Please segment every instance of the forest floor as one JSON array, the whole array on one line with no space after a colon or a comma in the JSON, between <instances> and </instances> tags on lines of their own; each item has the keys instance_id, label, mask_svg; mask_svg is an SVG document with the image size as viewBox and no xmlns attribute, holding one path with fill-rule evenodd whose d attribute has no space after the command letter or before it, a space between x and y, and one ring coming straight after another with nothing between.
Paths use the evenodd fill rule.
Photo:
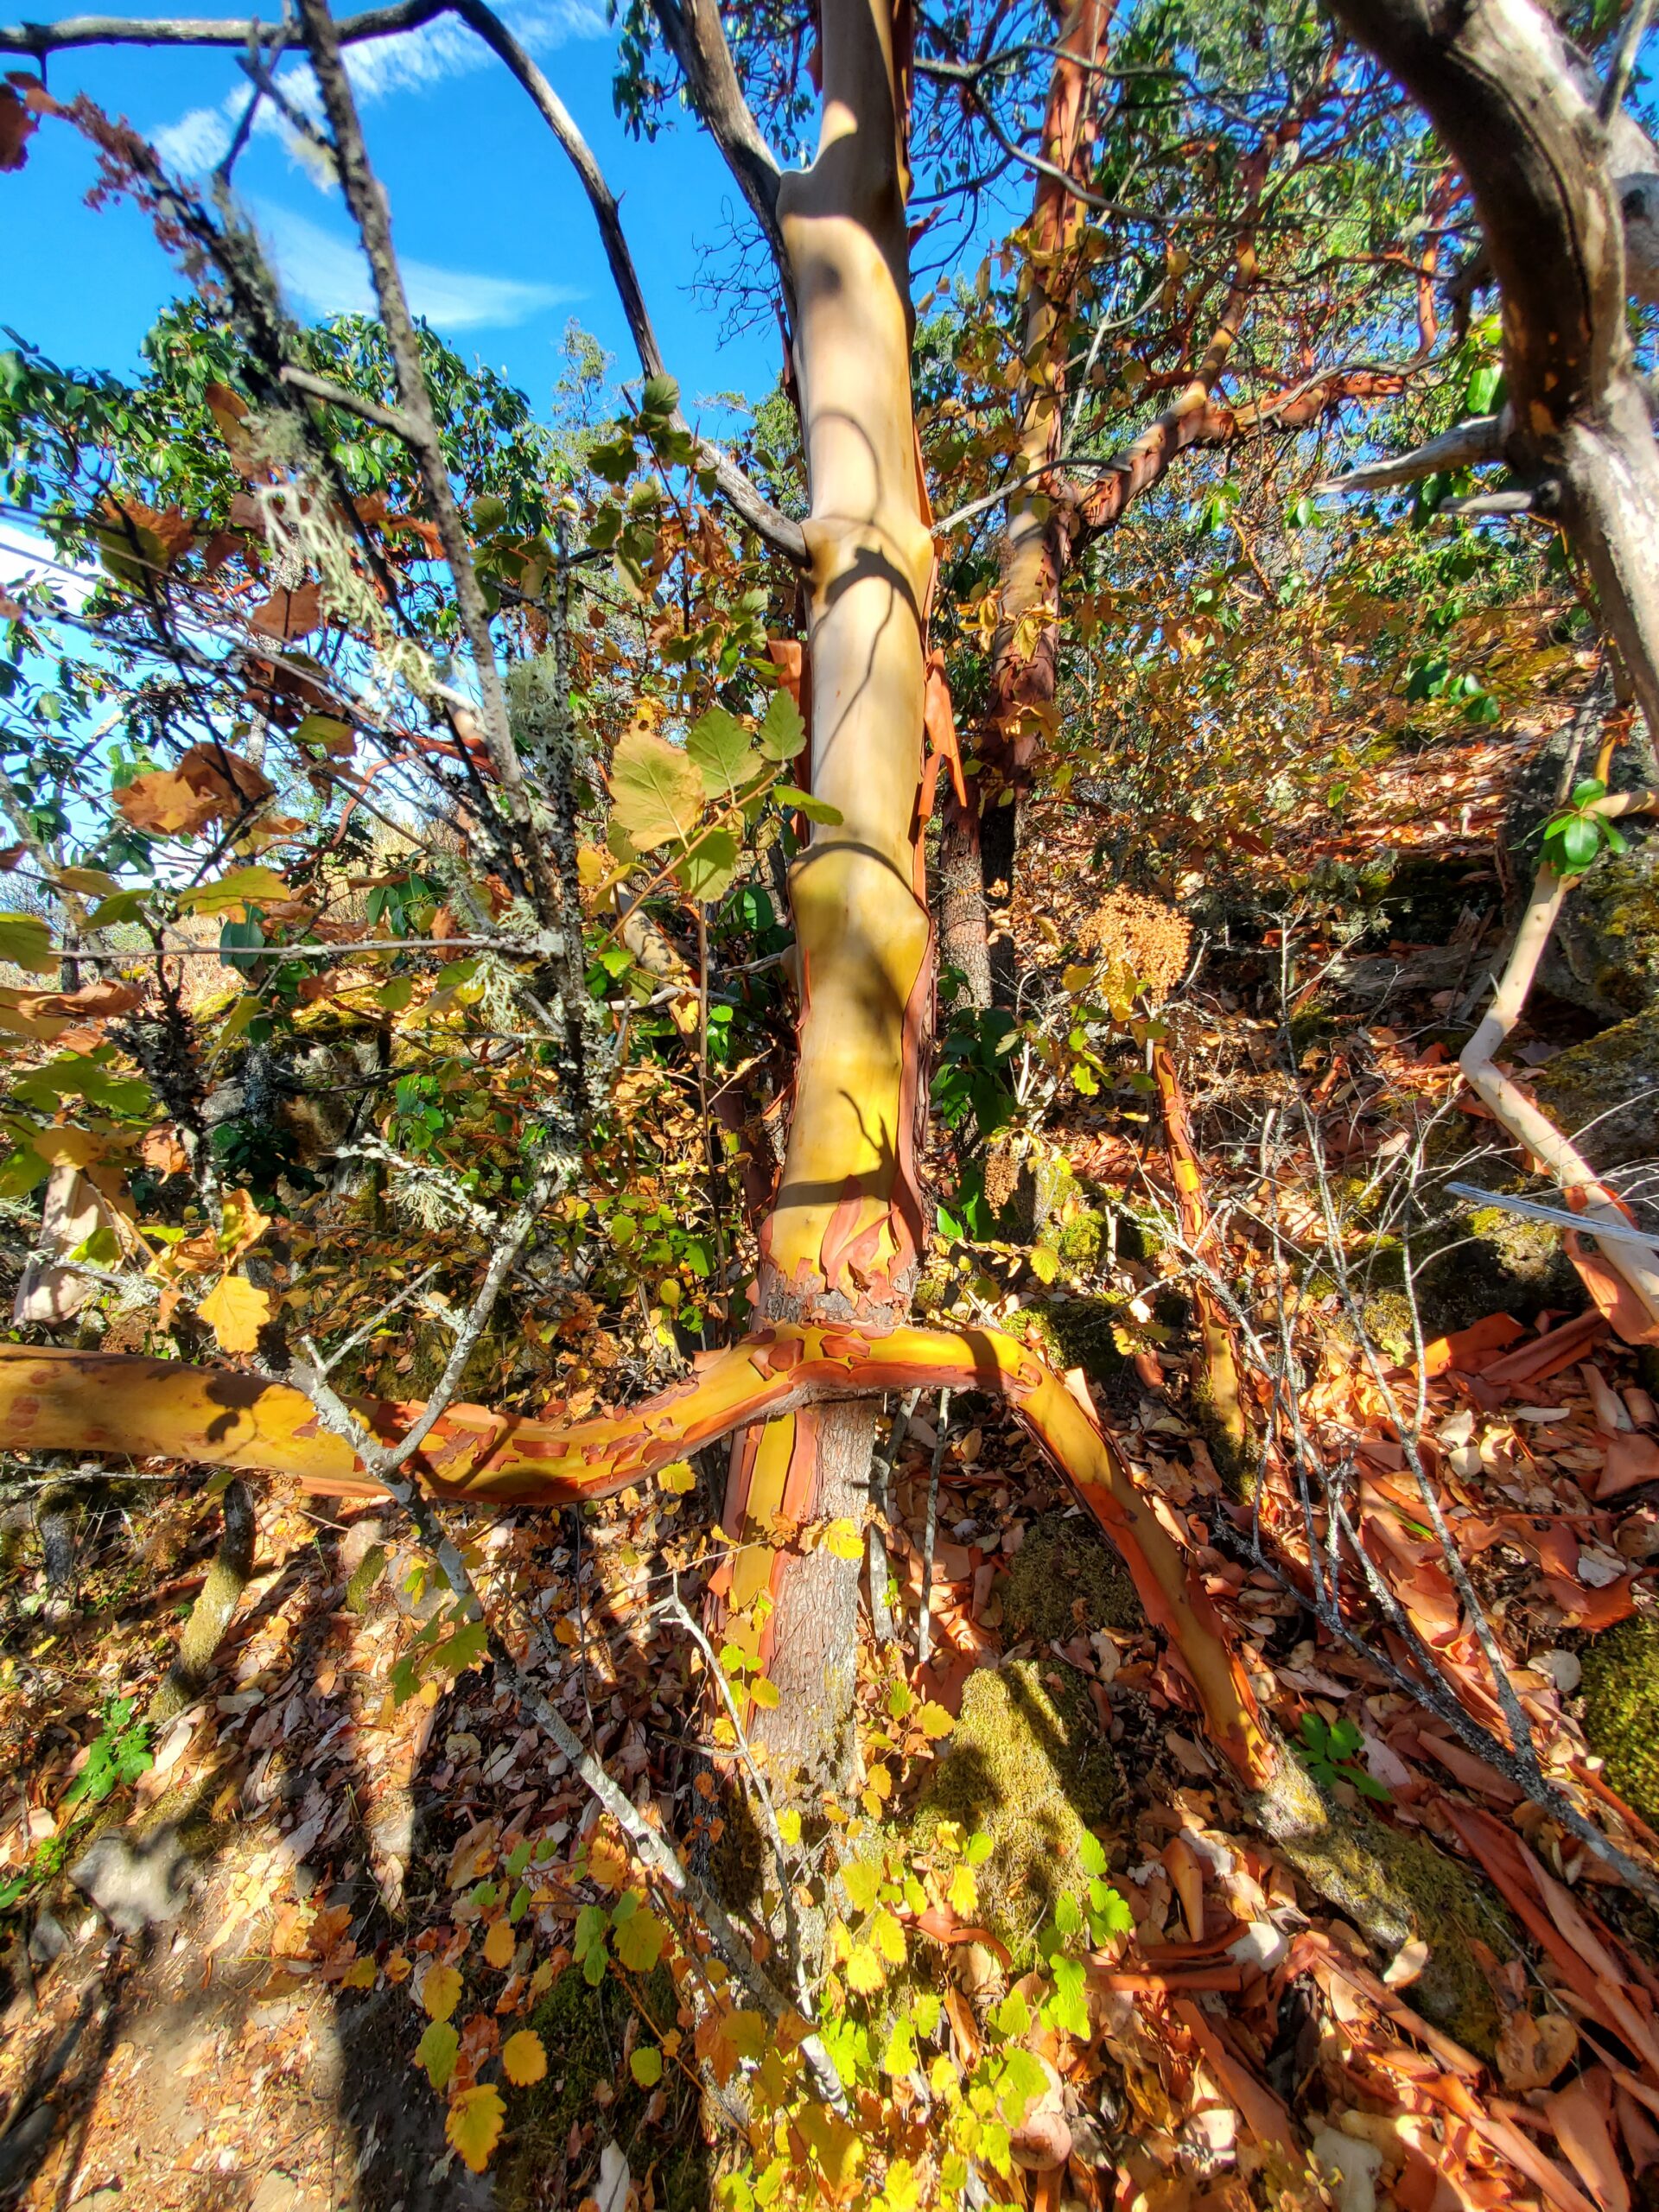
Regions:
<instances>
[{"instance_id":1,"label":"forest floor","mask_svg":"<svg viewBox=\"0 0 1659 2212\"><path fill-rule=\"evenodd\" d=\"M1080 1357L1103 1421L1204 1576L1272 1719L1326 1792L1325 1834L1273 1840L1195 1719L1188 1694L1102 1543L1032 1448L987 1405L958 1401L947 1427L930 1609L936 1656L915 1684L957 1717L953 1733L897 1763L882 1748L889 1662L864 1654L866 1760L891 1786L874 1811L896 1829L924 1797L954 1803L996 1838L986 1915L1014 1954L1042 1914L1042 1869L1080 1815L1101 1838L1135 1931L1091 1967L1091 2038L1059 2052L1071 2155L1063 2168L1015 2175L1027 2202L1150 2212L1236 2212L1271 2204L1452 2212L1512 2203L1583 2212L1652 2202L1659 2158L1659 1925L1649 1905L1448 1719L1446 1707L1503 1737L1495 1681L1430 1513L1438 1507L1532 1727L1541 1764L1643 1866L1659 1866L1659 1765L1644 1719L1659 1672L1649 1611L1659 1573L1659 1421L1649 1370L1559 1268L1522 1314L1482 1302L1483 1275L1459 1267L1456 1326L1428 1327L1420 1484L1401 1431L1420 1363L1383 1292L1360 1300L1373 1354L1318 1267L1286 1296L1262 1220L1317 1255L1332 1245L1319 1185L1369 1186L1433 1116L1477 1147L1492 1134L1461 1107L1446 1037L1496 939L1500 899L1491 857L1505 764L1484 738L1381 784L1386 817L1346 826L1356 854L1433 852L1448 900L1425 968L1420 942L1298 947L1299 975L1335 959L1292 1076L1278 1047L1284 945L1219 933L1171 1015L1211 1208L1238 1270L1257 1269L1264 1363L1243 1363L1255 1417L1274 1406L1275 1344L1392 1618L1348 1569L1349 1640L1315 1618L1323 1508L1310 1518L1287 1466L1243 1500L1192 1382L1173 1264L1060 1231L1058 1280L1017 1236L982 1255L974 1297L1010 1325L1040 1306L1058 1332L1103 1322ZM61 1874L15 1917L0 2046L0 2202L115 2212L416 2212L423 2206L710 2203L723 2151L689 2073L641 2088L627 2066L637 2024L613 1985L593 1993L570 1963L593 1801L486 1674L397 1702L391 1675L432 1606L416 1555L384 1509L263 1489L254 1573L221 1654L215 1692L160 1731L149 1770L110 1790L95 1878L84 1867L99 1818L73 1777L116 1767L218 1538L201 1482L165 1472L87 1486L66 1573L24 1513L8 1534L0 1708L0 1857L14 1873L55 1854L101 1896L102 1914ZM676 1567L695 1578L718 1501L708 1474L689 1497L629 1491L580 1516L509 1515L476 1523L486 1592L555 1630L537 1667L547 1694L634 1798L683 1834L709 1796L688 1650L652 1605ZM428 2023L416 1993L433 1961L461 1968L461 2062L474 2074L517 2025L539 2028L548 2078L509 2097L505 2145L487 2177L456 2160L416 2052ZM1154 1114L1133 1093L1096 1102L1049 1139L1072 1173L1067 1226L1160 1217L1175 1189ZM925 1401L900 1453L888 1536L906 1633L914 1633L935 1434ZM1023 945L1071 932L1090 841L1055 821L1033 833L1033 884L1015 919ZM949 1976L971 2009L1002 1987L998 1946L953 1948ZM495 1894L524 1839L550 1846L509 1933ZM1446 1696L1435 1712L1402 1691L1411 1631L1433 1655ZM1572 1019L1544 1003L1515 1042L1546 1056ZM1329 2191L1286 2177L1311 2145ZM1264 1174L1263 1116L1288 1128Z\"/></svg>"}]
</instances>

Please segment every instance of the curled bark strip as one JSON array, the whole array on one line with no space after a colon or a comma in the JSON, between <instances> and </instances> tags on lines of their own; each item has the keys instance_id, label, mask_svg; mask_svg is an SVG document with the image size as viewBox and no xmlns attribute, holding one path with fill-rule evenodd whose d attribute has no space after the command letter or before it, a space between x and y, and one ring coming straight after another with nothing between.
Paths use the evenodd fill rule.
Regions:
<instances>
[{"instance_id":1,"label":"curled bark strip","mask_svg":"<svg viewBox=\"0 0 1659 2212\"><path fill-rule=\"evenodd\" d=\"M848 1325L776 1324L731 1349L704 1357L689 1379L623 1413L564 1427L453 1405L425 1436L410 1468L435 1495L483 1506L556 1505L611 1494L739 1428L823 1404L918 1387L980 1391L1005 1402L1122 1556L1149 1620L1167 1637L1192 1684L1211 1740L1244 1778L1264 1783L1274 1767L1248 1679L1208 1596L1111 1441L1058 1376L1018 1341L995 1330L949 1331L905 1326L879 1336ZM372 1490L347 1446L326 1430L301 1392L246 1374L116 1355L0 1346L0 1439L12 1447L82 1449L124 1457L165 1456L290 1475L332 1494ZM419 1408L372 1400L355 1409L373 1433L393 1444L418 1418Z\"/></svg>"}]
</instances>

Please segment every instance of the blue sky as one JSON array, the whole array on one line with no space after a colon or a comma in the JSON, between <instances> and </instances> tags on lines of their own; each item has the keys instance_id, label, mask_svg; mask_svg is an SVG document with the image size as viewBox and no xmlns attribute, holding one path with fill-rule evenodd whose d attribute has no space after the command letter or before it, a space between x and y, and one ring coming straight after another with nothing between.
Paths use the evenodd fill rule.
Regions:
<instances>
[{"instance_id":1,"label":"blue sky","mask_svg":"<svg viewBox=\"0 0 1659 2212\"><path fill-rule=\"evenodd\" d=\"M412 303L460 351L505 372L542 409L562 370L565 325L575 316L632 376L638 369L586 201L561 150L513 80L461 25L442 20L394 41L350 49L370 149L386 187ZM649 145L627 139L611 111L613 41L600 0L506 0L500 10L532 50L588 138L614 189L670 368L679 377L689 409L734 389L758 399L777 374L778 338L764 331L722 341L718 303L692 301L689 289L723 233L734 195L714 148L683 119ZM0 276L0 321L63 364L130 370L143 332L180 283L143 219L124 204L94 213L83 204L95 172L90 151L70 126L48 119L31 141L27 168L0 178L0 215L7 245ZM198 172L219 159L248 87L230 54L132 49L72 51L52 59L48 83L60 99L83 91L152 137L175 169ZM293 309L302 317L369 305L368 279L337 190L321 184L281 130L257 130L237 167L237 186L266 236ZM0 21L44 16L42 0L0 0ZM192 0L190 14L242 14L220 0ZM173 12L118 0L114 13Z\"/></svg>"}]
</instances>

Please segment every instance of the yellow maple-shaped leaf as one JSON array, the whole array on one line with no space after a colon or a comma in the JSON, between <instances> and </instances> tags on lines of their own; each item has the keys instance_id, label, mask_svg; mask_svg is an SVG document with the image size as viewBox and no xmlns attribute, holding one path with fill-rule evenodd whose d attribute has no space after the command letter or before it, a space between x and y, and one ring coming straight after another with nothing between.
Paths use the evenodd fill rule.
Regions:
<instances>
[{"instance_id":1,"label":"yellow maple-shaped leaf","mask_svg":"<svg viewBox=\"0 0 1659 2212\"><path fill-rule=\"evenodd\" d=\"M248 1352L255 1348L259 1332L270 1318L270 1294L252 1284L244 1274L226 1274L198 1307L200 1317L208 1324L220 1349L229 1352Z\"/></svg>"},{"instance_id":2,"label":"yellow maple-shaped leaf","mask_svg":"<svg viewBox=\"0 0 1659 2212\"><path fill-rule=\"evenodd\" d=\"M489 1965L498 1969L505 1969L511 1962L516 1948L515 1936L511 1924L504 1919L492 1923L486 1936L483 1947L484 1955Z\"/></svg>"},{"instance_id":3,"label":"yellow maple-shaped leaf","mask_svg":"<svg viewBox=\"0 0 1659 2212\"><path fill-rule=\"evenodd\" d=\"M531 2030L522 2030L509 2037L503 2046L501 2053L503 2069L510 2082L518 2087L527 2087L543 2079L548 2071L544 2047L538 2034Z\"/></svg>"},{"instance_id":4,"label":"yellow maple-shaped leaf","mask_svg":"<svg viewBox=\"0 0 1659 2212\"><path fill-rule=\"evenodd\" d=\"M372 1955L355 1959L343 1977L343 1986L366 1990L373 1987L377 1979L377 1966Z\"/></svg>"},{"instance_id":5,"label":"yellow maple-shaped leaf","mask_svg":"<svg viewBox=\"0 0 1659 2212\"><path fill-rule=\"evenodd\" d=\"M903 1966L906 1955L906 1939L902 1924L890 1910L883 1906L876 1911L870 1930L875 1945L885 1959L895 1966Z\"/></svg>"},{"instance_id":6,"label":"yellow maple-shaped leaf","mask_svg":"<svg viewBox=\"0 0 1659 2212\"><path fill-rule=\"evenodd\" d=\"M447 2020L454 2011L461 1994L462 1979L459 1970L451 1966L435 1966L429 1969L421 1985L420 1998L423 2008L433 2020Z\"/></svg>"},{"instance_id":7,"label":"yellow maple-shaped leaf","mask_svg":"<svg viewBox=\"0 0 1659 2212\"><path fill-rule=\"evenodd\" d=\"M846 1962L845 1975L849 1987L858 1994L871 1994L885 1986L886 1974L880 1958L868 1944L854 1943Z\"/></svg>"},{"instance_id":8,"label":"yellow maple-shaped leaf","mask_svg":"<svg viewBox=\"0 0 1659 2212\"><path fill-rule=\"evenodd\" d=\"M943 1706L932 1700L924 1703L916 1717L924 1734L931 1740L937 1740L950 1733L955 1725L953 1718Z\"/></svg>"},{"instance_id":9,"label":"yellow maple-shaped leaf","mask_svg":"<svg viewBox=\"0 0 1659 2212\"><path fill-rule=\"evenodd\" d=\"M658 1471L658 1478L660 1488L672 1495L683 1495L690 1492L696 1486L697 1477L690 1461L681 1460L671 1463Z\"/></svg>"},{"instance_id":10,"label":"yellow maple-shaped leaf","mask_svg":"<svg viewBox=\"0 0 1659 2212\"><path fill-rule=\"evenodd\" d=\"M461 2092L451 2105L446 2120L445 2137L473 2173L484 2172L500 2138L505 2119L505 2105L499 2092L493 2084L479 2084Z\"/></svg>"}]
</instances>

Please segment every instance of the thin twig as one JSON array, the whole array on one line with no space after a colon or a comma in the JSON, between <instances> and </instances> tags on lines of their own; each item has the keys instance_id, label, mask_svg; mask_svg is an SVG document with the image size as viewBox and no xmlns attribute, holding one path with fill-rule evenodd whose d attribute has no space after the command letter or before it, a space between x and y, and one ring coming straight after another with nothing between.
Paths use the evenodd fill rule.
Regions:
<instances>
[{"instance_id":1,"label":"thin twig","mask_svg":"<svg viewBox=\"0 0 1659 2212\"><path fill-rule=\"evenodd\" d=\"M928 1663L931 1644L931 1589L934 1556L938 1489L951 1395L950 1389L942 1389L938 1395L938 1423L929 1480L922 1562L922 1582L918 1636L917 1664L919 1669Z\"/></svg>"}]
</instances>

